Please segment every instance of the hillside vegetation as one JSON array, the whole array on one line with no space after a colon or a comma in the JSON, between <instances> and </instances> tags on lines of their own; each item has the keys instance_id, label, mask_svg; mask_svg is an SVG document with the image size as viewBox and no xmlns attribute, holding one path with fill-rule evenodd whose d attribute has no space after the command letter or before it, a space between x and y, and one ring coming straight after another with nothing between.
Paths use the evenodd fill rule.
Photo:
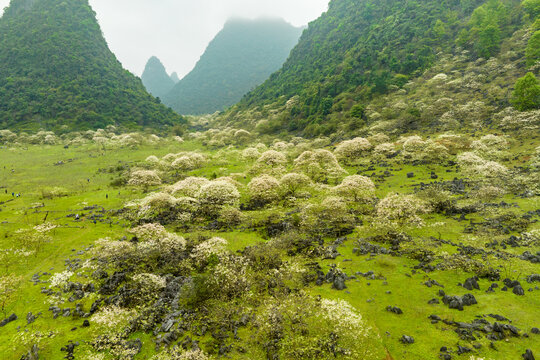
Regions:
<instances>
[{"instance_id":1,"label":"hillside vegetation","mask_svg":"<svg viewBox=\"0 0 540 360\"><path fill-rule=\"evenodd\" d=\"M443 98L452 98L454 108L463 101L479 101L496 113L511 105L511 91L517 79L530 71L538 76L538 39L537 4L532 0L522 3L512 0L464 1L397 1L335 0L330 2L329 11L309 25L286 63L262 85L245 96L243 100L223 117L221 123L229 122L248 127L260 125L263 132L295 131L310 136L339 132L345 135L357 129L372 125L380 119L389 120L400 118L419 127L435 121L439 115L428 111L431 103ZM431 92L435 85L426 82L439 73L446 74L453 88L443 96L439 91ZM527 110L540 108L540 101L537 96ZM389 110L402 102L405 108L398 112ZM471 77L475 78L472 88L465 83ZM485 73L477 79L473 69ZM411 128L400 126L397 131L406 131ZM257 124L256 120L264 120L266 124ZM497 64L495 73L490 69ZM372 113L382 114L379 118ZM410 103L413 97L417 103Z\"/></svg>"},{"instance_id":2,"label":"hillside vegetation","mask_svg":"<svg viewBox=\"0 0 540 360\"><path fill-rule=\"evenodd\" d=\"M124 69L108 48L93 11L86 0L67 0L63 1L49 0L13 0L0 20L0 99L0 128L25 130L52 129L98 129L114 123L127 128L174 125L183 122L182 118L161 104L146 92L140 80Z\"/></svg>"}]
</instances>

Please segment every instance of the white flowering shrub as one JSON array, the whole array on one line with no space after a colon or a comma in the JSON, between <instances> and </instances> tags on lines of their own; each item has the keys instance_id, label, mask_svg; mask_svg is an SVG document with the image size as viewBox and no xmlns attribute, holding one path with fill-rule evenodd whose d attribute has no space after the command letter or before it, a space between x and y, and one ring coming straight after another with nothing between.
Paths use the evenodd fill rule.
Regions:
<instances>
[{"instance_id":1,"label":"white flowering shrub","mask_svg":"<svg viewBox=\"0 0 540 360\"><path fill-rule=\"evenodd\" d=\"M311 185L312 183L311 179L305 174L293 173L288 173L283 176L280 180L280 185L286 194L293 196L297 194L297 192Z\"/></svg>"},{"instance_id":2,"label":"white flowering shrub","mask_svg":"<svg viewBox=\"0 0 540 360\"><path fill-rule=\"evenodd\" d=\"M254 147L251 147L244 149L241 154L242 158L246 160L253 161L259 159L259 158L261 155L259 151L255 148Z\"/></svg>"},{"instance_id":3,"label":"white flowering shrub","mask_svg":"<svg viewBox=\"0 0 540 360\"><path fill-rule=\"evenodd\" d=\"M151 186L159 185L162 183L161 179L155 171L151 170L136 170L131 173L128 183L129 185L134 186L144 187L146 189Z\"/></svg>"},{"instance_id":4,"label":"white flowering shrub","mask_svg":"<svg viewBox=\"0 0 540 360\"><path fill-rule=\"evenodd\" d=\"M235 256L231 255L229 256L223 256L218 264L213 268L212 273L209 279L209 284L214 290L214 296L223 300L228 300L246 295L250 288L251 284L250 277L248 272L249 268L249 262L244 256Z\"/></svg>"},{"instance_id":5,"label":"white flowering shrub","mask_svg":"<svg viewBox=\"0 0 540 360\"><path fill-rule=\"evenodd\" d=\"M342 229L351 227L354 222L354 218L349 212L346 201L343 198L335 196L329 196L323 200L320 204L311 204L302 209L300 214L301 226L307 232L319 235L332 236L340 234Z\"/></svg>"},{"instance_id":6,"label":"white flowering shrub","mask_svg":"<svg viewBox=\"0 0 540 360\"><path fill-rule=\"evenodd\" d=\"M223 180L215 180L202 186L197 197L202 207L210 214L214 213L224 206L236 206L240 198L240 193L234 184L229 181Z\"/></svg>"},{"instance_id":7,"label":"white flowering shrub","mask_svg":"<svg viewBox=\"0 0 540 360\"><path fill-rule=\"evenodd\" d=\"M196 198L198 195L202 186L207 184L210 182L208 179L200 177L187 177L187 178L176 183L168 188L167 191L174 196L179 196L181 195L189 197Z\"/></svg>"},{"instance_id":8,"label":"white flowering shrub","mask_svg":"<svg viewBox=\"0 0 540 360\"><path fill-rule=\"evenodd\" d=\"M64 289L64 288L70 280L74 273L66 270L66 271L54 274L50 279L49 282L50 283L49 287L52 288L58 288L62 290Z\"/></svg>"},{"instance_id":9,"label":"white flowering shrub","mask_svg":"<svg viewBox=\"0 0 540 360\"><path fill-rule=\"evenodd\" d=\"M166 287L166 279L160 276L150 273L142 273L134 275L132 279L136 289L138 293L138 300L143 303L150 300L155 299L158 297L160 291Z\"/></svg>"},{"instance_id":10,"label":"white flowering shrub","mask_svg":"<svg viewBox=\"0 0 540 360\"><path fill-rule=\"evenodd\" d=\"M415 135L413 136L406 137L399 140L402 144L402 157L406 160L411 161L434 162L439 162L448 159L449 155L448 149L440 143L430 140L425 141L420 137Z\"/></svg>"},{"instance_id":11,"label":"white flowering shrub","mask_svg":"<svg viewBox=\"0 0 540 360\"><path fill-rule=\"evenodd\" d=\"M458 154L457 161L462 173L474 180L477 180L483 182L499 182L503 181L509 172L507 168L499 163L494 161L485 160L473 152L467 152Z\"/></svg>"},{"instance_id":12,"label":"white flowering shrub","mask_svg":"<svg viewBox=\"0 0 540 360\"><path fill-rule=\"evenodd\" d=\"M484 201L491 201L504 195L505 195L506 191L503 188L491 185L485 185L474 191L473 192L473 197Z\"/></svg>"},{"instance_id":13,"label":"white flowering shrub","mask_svg":"<svg viewBox=\"0 0 540 360\"><path fill-rule=\"evenodd\" d=\"M295 169L304 173L315 181L320 181L322 182L328 180L334 181L346 173L346 172L339 164L334 154L327 150L321 149L310 151L306 151L299 156L294 161Z\"/></svg>"},{"instance_id":14,"label":"white flowering shrub","mask_svg":"<svg viewBox=\"0 0 540 360\"><path fill-rule=\"evenodd\" d=\"M186 246L186 242L184 238L174 233L168 232L161 224L145 224L129 230L138 238L139 241L136 246L137 253L147 259L158 259L167 260L172 259L180 255L184 250Z\"/></svg>"},{"instance_id":15,"label":"white flowering shrub","mask_svg":"<svg viewBox=\"0 0 540 360\"><path fill-rule=\"evenodd\" d=\"M250 172L257 174L264 173L273 174L271 175L281 174L285 171L285 167L287 163L287 159L284 154L275 150L268 150L261 155L253 166Z\"/></svg>"},{"instance_id":16,"label":"white flowering shrub","mask_svg":"<svg viewBox=\"0 0 540 360\"><path fill-rule=\"evenodd\" d=\"M106 239L101 239L96 242L96 245L93 250L93 255L97 258L105 261L109 263L120 263L132 260L137 256L135 245L127 241L113 241L108 238L104 238Z\"/></svg>"},{"instance_id":17,"label":"white flowering shrub","mask_svg":"<svg viewBox=\"0 0 540 360\"><path fill-rule=\"evenodd\" d=\"M265 205L273 202L278 200L280 196L280 184L277 179L269 175L263 175L252 179L248 185L248 191L251 201L256 204L261 205Z\"/></svg>"},{"instance_id":18,"label":"white flowering shrub","mask_svg":"<svg viewBox=\"0 0 540 360\"><path fill-rule=\"evenodd\" d=\"M377 360L385 357L386 353L379 337L363 319L361 315L348 303L343 300L315 299L302 293L294 295L290 295L284 299L278 299L268 302L257 322L261 338L256 338L252 341L258 341L272 339L279 335L280 341L276 342L274 353L281 358L288 359L327 359L331 358ZM327 339L332 339L333 346L327 347Z\"/></svg>"},{"instance_id":19,"label":"white flowering shrub","mask_svg":"<svg viewBox=\"0 0 540 360\"><path fill-rule=\"evenodd\" d=\"M337 157L347 163L352 163L357 160L363 157L366 153L372 149L372 145L367 139L358 137L354 139L343 142L337 146L334 152Z\"/></svg>"},{"instance_id":20,"label":"white flowering shrub","mask_svg":"<svg viewBox=\"0 0 540 360\"><path fill-rule=\"evenodd\" d=\"M467 149L470 147L470 141L466 136L447 133L445 134L442 134L437 137L435 141L440 144L447 148L449 152L455 154L457 151Z\"/></svg>"},{"instance_id":21,"label":"white flowering shrub","mask_svg":"<svg viewBox=\"0 0 540 360\"><path fill-rule=\"evenodd\" d=\"M424 201L413 195L403 195L394 193L388 195L377 204L376 209L377 221L381 224L395 227L408 226L419 226L423 225L423 221L419 215L427 213L429 210L428 206Z\"/></svg>"},{"instance_id":22,"label":"white flowering shrub","mask_svg":"<svg viewBox=\"0 0 540 360\"><path fill-rule=\"evenodd\" d=\"M150 360L207 360L211 359L200 349L192 350L194 349L188 350L181 350L175 347L171 348L165 350L158 354L153 356Z\"/></svg>"},{"instance_id":23,"label":"white flowering shrub","mask_svg":"<svg viewBox=\"0 0 540 360\"><path fill-rule=\"evenodd\" d=\"M154 155L150 155L152 156L148 156L145 161L150 164L153 165L157 164L159 163L159 159Z\"/></svg>"},{"instance_id":24,"label":"white flowering shrub","mask_svg":"<svg viewBox=\"0 0 540 360\"><path fill-rule=\"evenodd\" d=\"M125 309L117 306L108 306L98 311L98 312L93 315L91 319L92 323L96 325L99 329L107 333L114 332L120 333L129 323L135 316L136 312L132 310Z\"/></svg>"},{"instance_id":25,"label":"white flowering shrub","mask_svg":"<svg viewBox=\"0 0 540 360\"><path fill-rule=\"evenodd\" d=\"M379 133L374 133L373 135L369 136L367 140L372 144L375 145L377 145L390 142L390 137L387 135L383 133L377 132Z\"/></svg>"},{"instance_id":26,"label":"white flowering shrub","mask_svg":"<svg viewBox=\"0 0 540 360\"><path fill-rule=\"evenodd\" d=\"M195 169L195 164L191 159L189 156L180 156L173 161L171 165L172 168L178 170L183 171L187 171Z\"/></svg>"},{"instance_id":27,"label":"white flowering shrub","mask_svg":"<svg viewBox=\"0 0 540 360\"><path fill-rule=\"evenodd\" d=\"M383 143L376 146L375 147L373 151L373 155L376 159L383 160L393 155L396 151L395 145L391 143Z\"/></svg>"},{"instance_id":28,"label":"white flowering shrub","mask_svg":"<svg viewBox=\"0 0 540 360\"><path fill-rule=\"evenodd\" d=\"M138 217L145 219L151 219L156 217L162 214L170 212L174 210L176 206L177 201L174 197L169 194L162 192L148 194L145 198L127 203L126 208L135 210Z\"/></svg>"},{"instance_id":29,"label":"white flowering shrub","mask_svg":"<svg viewBox=\"0 0 540 360\"><path fill-rule=\"evenodd\" d=\"M344 178L341 184L333 188L333 192L340 196L346 200L355 202L364 201L368 200L374 196L375 192L375 186L373 182L370 178L364 176L358 175L352 175Z\"/></svg>"},{"instance_id":30,"label":"white flowering shrub","mask_svg":"<svg viewBox=\"0 0 540 360\"><path fill-rule=\"evenodd\" d=\"M0 143L5 144L11 143L15 141L17 139L17 135L11 131L9 130L0 130Z\"/></svg>"},{"instance_id":31,"label":"white flowering shrub","mask_svg":"<svg viewBox=\"0 0 540 360\"><path fill-rule=\"evenodd\" d=\"M214 237L197 245L192 251L190 255L195 262L200 265L205 263L213 255L218 257L222 255L226 252L226 248L228 244L227 240L218 237Z\"/></svg>"}]
</instances>

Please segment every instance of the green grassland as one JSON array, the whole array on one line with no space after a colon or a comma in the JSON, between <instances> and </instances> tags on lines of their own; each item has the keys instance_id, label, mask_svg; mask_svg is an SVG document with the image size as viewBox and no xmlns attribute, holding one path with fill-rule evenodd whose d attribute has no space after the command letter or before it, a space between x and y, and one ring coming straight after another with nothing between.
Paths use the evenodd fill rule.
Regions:
<instances>
[{"instance_id":1,"label":"green grassland","mask_svg":"<svg viewBox=\"0 0 540 360\"><path fill-rule=\"evenodd\" d=\"M347 279L345 291L334 290L329 282L317 287L314 283L304 284L304 290L310 295L345 300L357 310L371 329L372 336L383 351L378 350L382 360L387 352L389 359L431 359L437 357L442 346L448 347L455 358L519 359L526 349L540 350L540 335L530 334L532 327L539 327L540 291L526 281L526 276L540 273L540 265L514 257L500 258L493 256L471 255L471 259L481 261L498 270L501 276L499 281L479 280L480 290L469 291L458 285L476 274L458 268L425 270L414 254L420 250L432 251L433 264L443 263L442 256L458 253L460 245L489 250L485 245L496 239L501 240L540 228L538 215L533 215L521 231L508 230L502 233L481 226L470 231L470 226L500 214L512 213L517 218L540 208L539 196L521 197L510 192L491 201L498 204L504 201L512 206L474 212L464 217L432 212L422 216L425 226L404 228L411 241L399 255L370 254L359 255L352 251L358 247L357 240L381 233L369 223L374 217L359 214L353 230L336 249L341 255L333 259L283 251L282 258L303 264L318 263L325 274L334 264L350 277L359 272L373 271L377 278L373 280L361 276ZM94 242L101 238L119 239L130 235L128 229L136 224L120 211L127 202L147 196L142 189L125 185L113 186L116 180L129 173L131 168L146 167L145 160L150 154L160 158L167 154L197 150L210 159L202 168L184 172L170 171L162 176L166 186L191 175L210 179L240 173L245 175L235 177L243 190L254 176L249 170L252 163L241 159L235 149L212 149L195 140L179 143L167 140L155 145L145 145L129 148L105 148L92 143L78 146L48 145L8 145L0 148L0 249L15 249L21 247L15 232L48 222L57 226L50 235L52 239L41 245L35 254L16 260L5 260L0 269L4 276L18 276L23 280L0 318L15 313L19 318L0 329L0 357L7 360L20 358L32 345L24 340L26 334L39 332L44 336L39 340L40 359L61 359L67 354L60 350L71 341L80 343L74 355L91 353L91 341L97 335L94 326L82 327L83 318L61 316L53 320L47 296L41 293L41 287L48 287L49 275L41 275L42 284L31 281L34 274L63 272L66 268L66 259L89 259ZM212 218L183 226L179 223L167 224L167 229L185 237L189 244L203 238L218 236L228 241L227 250L240 255L246 248L271 242L264 224L286 219L298 206L282 200L262 208L242 210L243 219L240 225L215 229L208 227ZM450 181L463 176L457 166L446 162L418 164L396 161L389 163L362 161L344 167L349 174L360 174L371 178L376 185L376 196L381 199L391 192L409 194L419 190L422 184ZM511 319L511 324L521 330L519 336L493 342L482 335L473 341L460 339L453 327L442 322L432 324L428 317L433 314L450 321L467 322L493 313ZM233 349L227 356L234 359L264 359L267 355L250 326L238 329ZM526 166L539 143L535 137L511 142L510 152L515 156L503 163L509 168ZM473 294L479 303L459 311L442 304L427 305L430 299L437 298L440 288L448 295ZM254 300L241 297L235 300L207 300L206 307L209 312L253 306ZM152 332L137 331L129 335L130 339L141 339L143 346L136 359L147 359L157 353ZM215 341L210 334L197 336L196 331L188 331L183 335L197 339L202 349L218 358ZM523 286L526 295L520 296L500 290L504 278L517 279ZM525 251L540 252L540 245L537 240L527 247L496 249L502 253L519 256ZM316 204L326 196L324 191L310 190L311 195L303 202ZM95 296L63 305L73 309L78 302L88 309ZM386 306L397 306L403 310L402 316L386 311ZM416 343L407 345L399 341L403 335L413 336ZM472 352L456 356L457 345L470 348ZM32 323L27 325L26 316L30 312L41 315ZM325 235L323 248L333 243L337 236ZM492 294L485 291L493 281L500 285ZM423 283L432 279L445 286L428 287ZM465 203L473 201L453 194L454 201ZM241 189L241 203L248 202L250 197ZM150 187L147 192L157 191L165 185ZM50 196L59 188L61 196ZM432 172L438 175L437 181L431 178ZM290 160L286 171L293 171ZM415 177L406 176L413 171ZM293 283L293 290L300 285Z\"/></svg>"}]
</instances>

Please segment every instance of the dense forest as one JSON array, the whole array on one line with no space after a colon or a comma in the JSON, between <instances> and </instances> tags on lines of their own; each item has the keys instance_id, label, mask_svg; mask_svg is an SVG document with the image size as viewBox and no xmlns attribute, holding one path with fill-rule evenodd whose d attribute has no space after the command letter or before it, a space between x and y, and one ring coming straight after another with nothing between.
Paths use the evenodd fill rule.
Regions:
<instances>
[{"instance_id":1,"label":"dense forest","mask_svg":"<svg viewBox=\"0 0 540 360\"><path fill-rule=\"evenodd\" d=\"M273 72L279 69L285 61L290 51L297 42L302 29L296 28L282 20L272 19L260 19L255 21L235 19L226 23L223 29L212 41L193 70L175 86L171 92L163 98L165 103L181 114L204 114L222 110L240 100L244 94L263 82Z\"/></svg>"},{"instance_id":2,"label":"dense forest","mask_svg":"<svg viewBox=\"0 0 540 360\"><path fill-rule=\"evenodd\" d=\"M309 25L286 63L263 84L245 96L231 114L234 118L236 112L269 104L282 104L297 95L287 114L271 124L272 131L286 130L290 131L307 130L307 134L316 135L320 132L328 134L335 130L329 114L343 110L343 104L352 101L357 105L350 111L353 118L362 119L365 106L374 98L400 88L432 66L440 54L466 50L470 60L487 59L499 53L501 42L522 26L530 23L538 14L538 0L527 0L522 7L518 0L450 0L440 1L418 0L399 1L393 0L372 1L366 0L335 0L330 2L328 11ZM534 62L539 58L538 43L540 36L537 32L531 40L528 51L529 61Z\"/></svg>"},{"instance_id":3,"label":"dense forest","mask_svg":"<svg viewBox=\"0 0 540 360\"><path fill-rule=\"evenodd\" d=\"M169 125L185 122L182 118L164 106L146 92L141 81L124 69L109 49L98 24L94 13L87 1L73 0L58 1L52 0L31 1L27 0L13 0L0 20L0 96L0 128L35 130L40 128L55 129L95 129L114 124L128 128Z\"/></svg>"}]
</instances>

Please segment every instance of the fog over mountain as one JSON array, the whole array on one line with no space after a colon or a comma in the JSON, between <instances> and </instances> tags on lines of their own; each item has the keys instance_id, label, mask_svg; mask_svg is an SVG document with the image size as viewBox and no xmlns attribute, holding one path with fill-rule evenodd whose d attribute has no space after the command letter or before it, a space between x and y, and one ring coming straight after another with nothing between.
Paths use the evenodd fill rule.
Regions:
<instances>
[{"instance_id":1,"label":"fog over mountain","mask_svg":"<svg viewBox=\"0 0 540 360\"><path fill-rule=\"evenodd\" d=\"M90 4L96 13L101 27L110 48L121 62L123 66L140 77L147 61L152 56L157 56L170 72L176 71L180 79L191 71L210 42L223 27L230 17L257 18L262 16L282 18L293 25L302 26L315 19L327 9L329 0L163 0L158 3L144 0L90 0ZM9 5L9 0L0 0L0 10Z\"/></svg>"}]
</instances>

